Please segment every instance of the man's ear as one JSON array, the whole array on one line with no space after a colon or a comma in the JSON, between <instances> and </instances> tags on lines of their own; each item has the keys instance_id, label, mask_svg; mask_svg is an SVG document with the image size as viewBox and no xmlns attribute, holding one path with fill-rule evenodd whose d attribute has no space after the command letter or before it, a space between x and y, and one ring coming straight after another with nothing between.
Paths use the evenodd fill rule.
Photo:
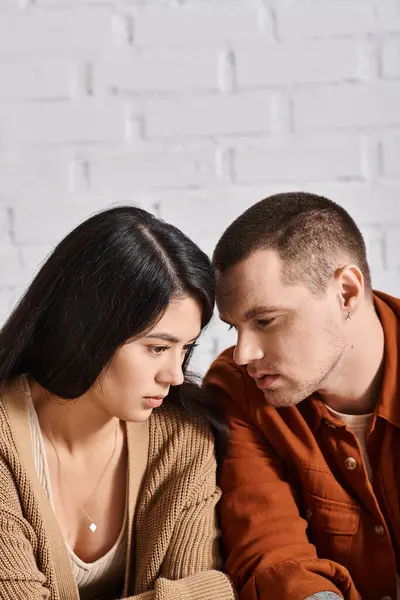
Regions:
<instances>
[{"instance_id":1,"label":"man's ear","mask_svg":"<svg viewBox=\"0 0 400 600\"><path fill-rule=\"evenodd\" d=\"M346 315L355 313L365 293L365 288L364 277L359 267L353 264L348 264L336 270L335 275L335 279L338 287L340 304L342 310Z\"/></svg>"}]
</instances>

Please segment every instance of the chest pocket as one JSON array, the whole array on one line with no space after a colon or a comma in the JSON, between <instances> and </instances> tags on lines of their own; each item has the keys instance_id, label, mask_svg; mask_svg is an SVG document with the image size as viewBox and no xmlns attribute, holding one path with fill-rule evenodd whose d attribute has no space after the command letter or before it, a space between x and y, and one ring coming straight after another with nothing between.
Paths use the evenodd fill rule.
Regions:
<instances>
[{"instance_id":1,"label":"chest pocket","mask_svg":"<svg viewBox=\"0 0 400 600\"><path fill-rule=\"evenodd\" d=\"M360 518L360 509L357 505L345 503L324 499L309 493L305 491L304 500L304 515L308 523L308 527L307 532L310 542L316 546L318 556L321 558L328 558L348 567L353 540L358 531Z\"/></svg>"}]
</instances>

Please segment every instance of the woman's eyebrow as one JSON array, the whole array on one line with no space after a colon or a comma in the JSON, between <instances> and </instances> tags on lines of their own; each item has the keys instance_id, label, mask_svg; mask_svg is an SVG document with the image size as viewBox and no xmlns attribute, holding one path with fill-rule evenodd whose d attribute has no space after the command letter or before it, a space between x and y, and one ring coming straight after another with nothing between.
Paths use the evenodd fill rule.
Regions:
<instances>
[{"instance_id":1,"label":"woman's eyebrow","mask_svg":"<svg viewBox=\"0 0 400 600\"><path fill-rule=\"evenodd\" d=\"M159 339L165 341L167 341L173 343L179 343L180 341L178 338L168 333L164 333L160 332L160 333L155 332L149 334L145 336L144 335L145 339Z\"/></svg>"},{"instance_id":2,"label":"woman's eyebrow","mask_svg":"<svg viewBox=\"0 0 400 600\"><path fill-rule=\"evenodd\" d=\"M168 333L161 333L154 332L144 336L144 339L156 339L166 341L172 343L180 343L181 341L180 339L173 335ZM195 336L193 339L186 343L189 344L196 340L198 336Z\"/></svg>"}]
</instances>

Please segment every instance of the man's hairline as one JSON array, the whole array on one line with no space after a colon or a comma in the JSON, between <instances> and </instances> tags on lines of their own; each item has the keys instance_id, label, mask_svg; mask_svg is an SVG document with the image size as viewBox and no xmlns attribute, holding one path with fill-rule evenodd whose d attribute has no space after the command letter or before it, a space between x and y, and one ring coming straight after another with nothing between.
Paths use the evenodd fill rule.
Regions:
<instances>
[{"instance_id":1,"label":"man's hairline","mask_svg":"<svg viewBox=\"0 0 400 600\"><path fill-rule=\"evenodd\" d=\"M269 250L275 253L282 262L282 284L285 286L295 286L296 284L304 286L316 298L321 297L326 293L329 283L330 276L328 276L324 287L313 288L312 283L313 280L309 277L306 277L302 280L298 277L288 275L286 267L287 267L289 263L295 264L294 260L283 256L279 249L266 243L266 244L259 245L243 255L240 259L229 265L226 269L222 270L214 265L214 258L213 263L217 281L219 276L223 276L240 264L244 262L254 254L260 251L267 251ZM373 294L373 289L371 284L365 286L366 280L365 275L360 266L354 263L363 275L365 297L371 301ZM352 264L349 256L348 260L344 260L344 264Z\"/></svg>"}]
</instances>

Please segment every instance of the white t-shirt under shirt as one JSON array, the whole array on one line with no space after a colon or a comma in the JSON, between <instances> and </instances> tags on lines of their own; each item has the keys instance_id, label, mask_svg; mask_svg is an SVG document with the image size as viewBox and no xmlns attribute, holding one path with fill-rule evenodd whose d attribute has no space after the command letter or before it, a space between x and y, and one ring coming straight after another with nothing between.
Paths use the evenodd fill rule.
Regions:
<instances>
[{"instance_id":1,"label":"white t-shirt under shirt","mask_svg":"<svg viewBox=\"0 0 400 600\"><path fill-rule=\"evenodd\" d=\"M373 413L358 415L349 415L338 412L326 405L324 406L339 420L343 422L347 427L347 428L353 432L359 442L362 455L369 480L372 482L372 471L366 447L367 433L368 427L373 416ZM397 600L400 600L400 578L397 574Z\"/></svg>"}]
</instances>

